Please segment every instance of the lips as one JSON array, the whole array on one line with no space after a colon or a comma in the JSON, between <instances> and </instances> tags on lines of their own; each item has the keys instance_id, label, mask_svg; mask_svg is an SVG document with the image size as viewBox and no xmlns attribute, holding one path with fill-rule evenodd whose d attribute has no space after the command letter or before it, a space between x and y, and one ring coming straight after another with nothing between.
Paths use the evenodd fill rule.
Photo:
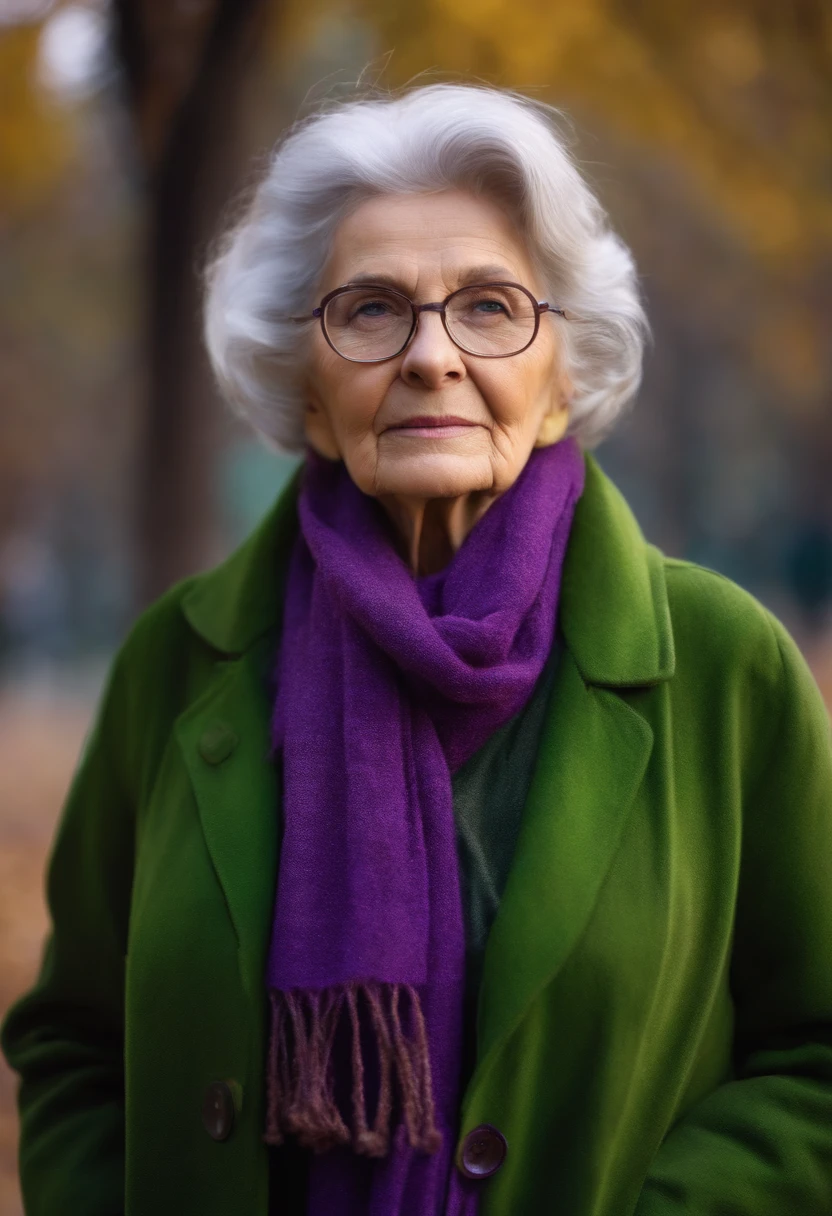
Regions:
<instances>
[{"instance_id":1,"label":"lips","mask_svg":"<svg viewBox=\"0 0 832 1216\"><path fill-rule=\"evenodd\" d=\"M436 428L454 426L473 426L480 425L468 419L456 416L417 416L395 425L387 429L430 428Z\"/></svg>"}]
</instances>

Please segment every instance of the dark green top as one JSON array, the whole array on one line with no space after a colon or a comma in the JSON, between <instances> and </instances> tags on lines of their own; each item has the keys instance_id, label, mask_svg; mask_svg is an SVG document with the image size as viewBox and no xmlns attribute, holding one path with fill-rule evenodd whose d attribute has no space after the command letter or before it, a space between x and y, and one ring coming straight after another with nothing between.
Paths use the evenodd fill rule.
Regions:
<instances>
[{"instance_id":1,"label":"dark green top","mask_svg":"<svg viewBox=\"0 0 832 1216\"><path fill-rule=\"evenodd\" d=\"M464 1004L463 1089L471 1076L476 1058L476 1019L478 995L486 943L507 880L536 757L546 707L561 652L561 642L558 638L529 700L519 712L500 727L451 778L466 937L466 980ZM306 1216L306 1169L311 1150L303 1150L289 1139L283 1146L269 1148L271 1185L278 1200L273 1207L276 1216Z\"/></svg>"},{"instance_id":2,"label":"dark green top","mask_svg":"<svg viewBox=\"0 0 832 1216\"><path fill-rule=\"evenodd\" d=\"M453 804L456 824L462 898L466 932L466 981L463 1064L463 1089L472 1074L476 1056L476 1009L486 943L508 877L524 807L533 772L546 707L560 655L560 645L556 642L531 696L521 711L502 725L452 777Z\"/></svg>"}]
</instances>

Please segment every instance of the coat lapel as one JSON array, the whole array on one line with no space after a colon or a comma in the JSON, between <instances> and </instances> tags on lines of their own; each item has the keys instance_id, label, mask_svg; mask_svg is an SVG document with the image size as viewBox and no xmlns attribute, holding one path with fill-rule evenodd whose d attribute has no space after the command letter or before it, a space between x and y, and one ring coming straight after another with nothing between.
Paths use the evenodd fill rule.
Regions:
<instances>
[{"instance_id":1,"label":"coat lapel","mask_svg":"<svg viewBox=\"0 0 832 1216\"><path fill-rule=\"evenodd\" d=\"M559 613L566 648L552 692L511 871L487 944L479 999L477 1065L466 1092L466 1105L471 1102L507 1040L538 993L557 976L577 944L593 912L605 876L613 860L653 749L653 729L614 689L654 684L673 675L675 659L661 553L646 543L626 501L587 454L587 481L575 514L563 572Z\"/></svg>"},{"instance_id":2,"label":"coat lapel","mask_svg":"<svg viewBox=\"0 0 832 1216\"><path fill-rule=\"evenodd\" d=\"M541 737L536 769L528 796L511 871L487 944L479 1001L477 1067L470 1087L473 1091L488 1072L495 1056L541 988L555 977L575 947L591 915L604 877L611 863L651 753L653 738L651 727L613 692L585 685L572 654L564 654Z\"/></svg>"},{"instance_id":3,"label":"coat lapel","mask_svg":"<svg viewBox=\"0 0 832 1216\"><path fill-rule=\"evenodd\" d=\"M241 657L219 662L209 692L177 719L175 730L192 785L206 842L237 935L242 979L248 995L255 1001L263 991L263 970L269 939L275 886L278 837L278 786L276 770L269 759L269 708L263 680L274 647L270 636L246 651Z\"/></svg>"},{"instance_id":4,"label":"coat lapel","mask_svg":"<svg viewBox=\"0 0 832 1216\"><path fill-rule=\"evenodd\" d=\"M488 943L480 999L477 1066L467 1092L472 1095L535 996L562 968L591 916L602 883L612 861L649 760L653 742L652 728L614 689L657 683L673 675L674 653L661 553L645 541L628 505L590 453L585 453L586 485L576 508L563 573L559 614L565 649L551 697L512 869ZM273 908L277 838L277 791L274 769L268 762L268 709L262 677L279 633L283 585L297 524L296 505L300 468L255 532L225 563L194 581L181 603L190 625L218 652L215 677L208 691L177 721L177 735L189 770L207 843L239 940L244 983L253 995L261 988ZM227 728L237 741L220 761L205 758L206 743Z\"/></svg>"},{"instance_id":5,"label":"coat lapel","mask_svg":"<svg viewBox=\"0 0 832 1216\"><path fill-rule=\"evenodd\" d=\"M277 865L279 791L276 771L268 756L270 707L265 682L280 633L283 593L292 544L297 528L296 501L301 472L298 468L254 533L225 562L196 579L182 598L182 609L191 626L216 652L214 674L207 691L176 720L176 735L189 773L207 846L237 934L242 978L247 992L254 1002L264 993L264 970L271 930Z\"/></svg>"}]
</instances>

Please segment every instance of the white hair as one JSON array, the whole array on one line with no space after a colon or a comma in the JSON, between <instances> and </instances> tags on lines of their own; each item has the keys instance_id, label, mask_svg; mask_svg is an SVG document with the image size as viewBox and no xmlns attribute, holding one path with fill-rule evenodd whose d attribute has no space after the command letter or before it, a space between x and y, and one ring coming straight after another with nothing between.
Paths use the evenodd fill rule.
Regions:
<instances>
[{"instance_id":1,"label":"white hair","mask_svg":"<svg viewBox=\"0 0 832 1216\"><path fill-rule=\"evenodd\" d=\"M559 129L559 110L524 95L483 85L437 83L396 93L375 93L330 104L296 122L271 151L266 172L244 203L242 214L213 241L203 268L203 337L221 393L272 448L300 452L304 446L303 368L306 345L292 316L310 313L338 224L369 196L463 188L495 200L511 214L551 301L566 311L567 319L553 317L561 332L566 367L574 386L568 431L584 447L592 447L607 435L640 386L643 344L648 333L631 252L609 228L606 213L578 171Z\"/></svg>"}]
</instances>

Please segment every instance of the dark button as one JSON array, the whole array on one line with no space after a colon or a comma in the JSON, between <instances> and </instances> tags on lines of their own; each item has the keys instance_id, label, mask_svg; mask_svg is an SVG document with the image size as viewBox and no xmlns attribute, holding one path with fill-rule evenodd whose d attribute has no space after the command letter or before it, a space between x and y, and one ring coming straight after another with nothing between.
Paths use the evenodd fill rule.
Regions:
<instances>
[{"instance_id":1,"label":"dark button","mask_svg":"<svg viewBox=\"0 0 832 1216\"><path fill-rule=\"evenodd\" d=\"M465 1177L481 1179L491 1176L500 1168L506 1156L507 1144L505 1137L496 1127L483 1123L468 1133L463 1141L459 1169Z\"/></svg>"},{"instance_id":2,"label":"dark button","mask_svg":"<svg viewBox=\"0 0 832 1216\"><path fill-rule=\"evenodd\" d=\"M210 764L218 764L225 760L235 748L239 741L237 736L231 726L223 722L215 722L201 734L198 745L199 751L204 760Z\"/></svg>"},{"instance_id":3,"label":"dark button","mask_svg":"<svg viewBox=\"0 0 832 1216\"><path fill-rule=\"evenodd\" d=\"M231 1089L227 1083L220 1081L212 1084L206 1089L202 1106L202 1119L206 1130L211 1137L218 1141L225 1140L231 1132L234 1120L234 1101Z\"/></svg>"}]
</instances>

